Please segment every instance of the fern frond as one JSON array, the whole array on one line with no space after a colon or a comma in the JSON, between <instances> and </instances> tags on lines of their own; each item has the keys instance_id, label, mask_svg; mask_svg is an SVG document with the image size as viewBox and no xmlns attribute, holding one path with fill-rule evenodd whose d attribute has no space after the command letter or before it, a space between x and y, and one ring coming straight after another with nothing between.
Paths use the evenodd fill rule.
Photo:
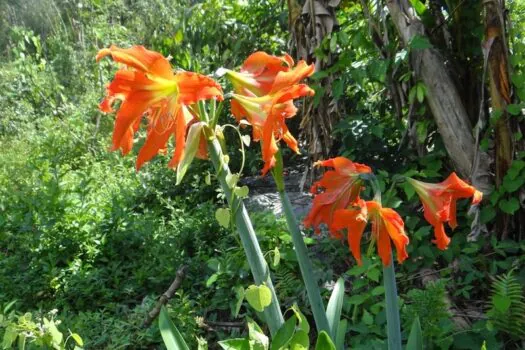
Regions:
<instances>
[{"instance_id":1,"label":"fern frond","mask_svg":"<svg viewBox=\"0 0 525 350\"><path fill-rule=\"evenodd\" d=\"M497 330L501 331L515 337L521 337L525 336L525 298L523 294L523 289L511 270L506 274L493 278L491 289L491 297L488 305L489 309L487 315L489 319Z\"/></svg>"}]
</instances>

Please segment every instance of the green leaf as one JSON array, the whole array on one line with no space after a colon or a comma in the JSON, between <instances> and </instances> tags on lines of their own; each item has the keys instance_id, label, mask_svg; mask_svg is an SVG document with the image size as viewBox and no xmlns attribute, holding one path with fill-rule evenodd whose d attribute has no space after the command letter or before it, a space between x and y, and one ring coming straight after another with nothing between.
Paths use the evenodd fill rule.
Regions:
<instances>
[{"instance_id":1,"label":"green leaf","mask_svg":"<svg viewBox=\"0 0 525 350\"><path fill-rule=\"evenodd\" d=\"M236 187L234 190L235 195L236 195L240 198L245 198L248 196L249 192L249 188L247 186L243 186L241 187Z\"/></svg>"},{"instance_id":2,"label":"green leaf","mask_svg":"<svg viewBox=\"0 0 525 350\"><path fill-rule=\"evenodd\" d=\"M161 334L163 340L167 350L189 350L189 349L181 334L170 319L166 308L162 305L161 310L159 317L159 327Z\"/></svg>"},{"instance_id":3,"label":"green leaf","mask_svg":"<svg viewBox=\"0 0 525 350\"><path fill-rule=\"evenodd\" d=\"M280 256L281 258L280 252L278 247L275 247L273 251L273 259L272 264L275 268L276 267L279 265L280 261Z\"/></svg>"},{"instance_id":4,"label":"green leaf","mask_svg":"<svg viewBox=\"0 0 525 350\"><path fill-rule=\"evenodd\" d=\"M372 325L374 322L373 316L366 310L364 310L362 319L365 324L368 325Z\"/></svg>"},{"instance_id":5,"label":"green leaf","mask_svg":"<svg viewBox=\"0 0 525 350\"><path fill-rule=\"evenodd\" d=\"M406 350L423 350L423 338L421 326L418 315L417 315L412 324L410 333L408 339Z\"/></svg>"},{"instance_id":6,"label":"green leaf","mask_svg":"<svg viewBox=\"0 0 525 350\"><path fill-rule=\"evenodd\" d=\"M412 38L412 39L409 44L410 49L421 50L431 48L432 46L427 37L421 35L417 35Z\"/></svg>"},{"instance_id":7,"label":"green leaf","mask_svg":"<svg viewBox=\"0 0 525 350\"><path fill-rule=\"evenodd\" d=\"M73 338L78 345L82 347L84 345L83 340L80 336L79 334L75 333L70 333L72 338Z\"/></svg>"},{"instance_id":8,"label":"green leaf","mask_svg":"<svg viewBox=\"0 0 525 350\"><path fill-rule=\"evenodd\" d=\"M517 116L515 115L519 115L522 113L521 106L517 104L509 104L507 107L507 111L512 115Z\"/></svg>"},{"instance_id":9,"label":"green leaf","mask_svg":"<svg viewBox=\"0 0 525 350\"><path fill-rule=\"evenodd\" d=\"M251 340L250 344L252 349L250 350L267 350L269 345L269 341L268 337L264 334L262 330L253 320L248 320L249 339Z\"/></svg>"},{"instance_id":10,"label":"green leaf","mask_svg":"<svg viewBox=\"0 0 525 350\"><path fill-rule=\"evenodd\" d=\"M303 330L308 334L310 330L310 327L308 321L305 316L300 310L298 306L294 303L292 307L292 309L294 312L296 316L299 321L298 328L299 329Z\"/></svg>"},{"instance_id":11,"label":"green leaf","mask_svg":"<svg viewBox=\"0 0 525 350\"><path fill-rule=\"evenodd\" d=\"M509 297L497 294L493 296L492 301L496 310L502 313L505 313L509 308L511 304L511 300Z\"/></svg>"},{"instance_id":12,"label":"green leaf","mask_svg":"<svg viewBox=\"0 0 525 350\"><path fill-rule=\"evenodd\" d=\"M333 338L335 338L339 324L343 302L344 294L344 280L341 278L339 278L335 285L328 303L326 311L329 327L331 333Z\"/></svg>"},{"instance_id":13,"label":"green leaf","mask_svg":"<svg viewBox=\"0 0 525 350\"><path fill-rule=\"evenodd\" d=\"M417 92L417 98L420 103L423 103L424 101L425 96L426 92L426 88L424 84L420 82L418 82L416 86Z\"/></svg>"},{"instance_id":14,"label":"green leaf","mask_svg":"<svg viewBox=\"0 0 525 350\"><path fill-rule=\"evenodd\" d=\"M240 286L235 286L234 289L236 300L234 305L234 309L232 310L233 316L234 318L238 316L241 307L244 299L245 293L244 287Z\"/></svg>"},{"instance_id":15,"label":"green leaf","mask_svg":"<svg viewBox=\"0 0 525 350\"><path fill-rule=\"evenodd\" d=\"M235 188L237 183L239 180L239 174L234 174L228 173L225 179L227 183L229 188Z\"/></svg>"},{"instance_id":16,"label":"green leaf","mask_svg":"<svg viewBox=\"0 0 525 350\"><path fill-rule=\"evenodd\" d=\"M15 341L18 335L18 334L15 328L11 326L8 326L5 331L4 334L2 344L2 348L5 349L10 349L12 345Z\"/></svg>"},{"instance_id":17,"label":"green leaf","mask_svg":"<svg viewBox=\"0 0 525 350\"><path fill-rule=\"evenodd\" d=\"M421 16L425 13L427 9L425 5L419 0L410 0L410 2L416 11L416 13L420 16Z\"/></svg>"},{"instance_id":18,"label":"green leaf","mask_svg":"<svg viewBox=\"0 0 525 350\"><path fill-rule=\"evenodd\" d=\"M310 346L308 333L307 333L303 330L298 330L294 335L290 341L289 345L289 349L292 350L309 350L309 344Z\"/></svg>"},{"instance_id":19,"label":"green leaf","mask_svg":"<svg viewBox=\"0 0 525 350\"><path fill-rule=\"evenodd\" d=\"M321 331L318 336L315 348L315 350L336 350L336 348L333 342L325 331Z\"/></svg>"},{"instance_id":20,"label":"green leaf","mask_svg":"<svg viewBox=\"0 0 525 350\"><path fill-rule=\"evenodd\" d=\"M346 319L342 319L339 323L339 325L337 330L336 341L336 345L337 349L344 349L345 335L346 337L346 331L348 327L348 322Z\"/></svg>"},{"instance_id":21,"label":"green leaf","mask_svg":"<svg viewBox=\"0 0 525 350\"><path fill-rule=\"evenodd\" d=\"M335 52L337 48L337 36L335 32L333 32L330 41L330 50L331 52Z\"/></svg>"},{"instance_id":22,"label":"green leaf","mask_svg":"<svg viewBox=\"0 0 525 350\"><path fill-rule=\"evenodd\" d=\"M252 285L248 287L245 293L245 297L249 304L257 311L262 312L264 308L271 304L271 297L272 297L270 289L266 285L255 286L257 285Z\"/></svg>"},{"instance_id":23,"label":"green leaf","mask_svg":"<svg viewBox=\"0 0 525 350\"><path fill-rule=\"evenodd\" d=\"M218 342L222 349L229 350L251 350L250 348L250 344L248 339L240 338L235 338L237 339L232 339L221 341Z\"/></svg>"},{"instance_id":24,"label":"green leaf","mask_svg":"<svg viewBox=\"0 0 525 350\"><path fill-rule=\"evenodd\" d=\"M407 181L405 181L402 186L403 186L403 189L406 195L408 200L410 200L415 193L415 190L413 186Z\"/></svg>"},{"instance_id":25,"label":"green leaf","mask_svg":"<svg viewBox=\"0 0 525 350\"><path fill-rule=\"evenodd\" d=\"M518 199L514 197L513 197L509 199L501 199L499 202L499 208L504 212L512 215L515 212L520 208L520 205Z\"/></svg>"},{"instance_id":26,"label":"green leaf","mask_svg":"<svg viewBox=\"0 0 525 350\"><path fill-rule=\"evenodd\" d=\"M176 185L180 184L184 176L195 156L197 152L199 145L203 127L205 126L205 122L199 122L191 125L189 129L184 152L184 155L177 167L176 181ZM186 108L183 108L183 111L186 111ZM182 115L179 117L183 117Z\"/></svg>"},{"instance_id":27,"label":"green leaf","mask_svg":"<svg viewBox=\"0 0 525 350\"><path fill-rule=\"evenodd\" d=\"M206 282L206 287L210 287L217 279L218 277L218 273L215 273L209 277Z\"/></svg>"},{"instance_id":28,"label":"green leaf","mask_svg":"<svg viewBox=\"0 0 525 350\"><path fill-rule=\"evenodd\" d=\"M338 79L336 80L335 80L332 86L332 94L333 98L337 100L338 99L340 98L344 91L344 82L342 79Z\"/></svg>"},{"instance_id":29,"label":"green leaf","mask_svg":"<svg viewBox=\"0 0 525 350\"><path fill-rule=\"evenodd\" d=\"M290 317L278 331L273 339L272 338L271 350L276 350L285 349L290 342L295 332L295 328L297 324L297 318L295 314Z\"/></svg>"},{"instance_id":30,"label":"green leaf","mask_svg":"<svg viewBox=\"0 0 525 350\"><path fill-rule=\"evenodd\" d=\"M219 224L221 226L225 228L229 228L231 215L230 210L229 208L219 208L215 213L215 217Z\"/></svg>"}]
</instances>

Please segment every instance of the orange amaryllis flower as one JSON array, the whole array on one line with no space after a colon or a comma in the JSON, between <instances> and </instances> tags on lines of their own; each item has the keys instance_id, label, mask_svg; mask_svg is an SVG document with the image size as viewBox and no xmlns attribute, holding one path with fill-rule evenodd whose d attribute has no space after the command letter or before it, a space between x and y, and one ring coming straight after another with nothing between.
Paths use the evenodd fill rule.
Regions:
<instances>
[{"instance_id":1,"label":"orange amaryllis flower","mask_svg":"<svg viewBox=\"0 0 525 350\"><path fill-rule=\"evenodd\" d=\"M434 228L435 239L434 241L439 249L443 250L447 248L451 239L446 235L443 224L447 222L452 229L457 228L456 209L456 205L457 199L472 197L472 204L478 204L482 199L482 193L462 180L453 172L445 181L436 184L428 183L409 178L407 179L414 188L423 204L425 218Z\"/></svg>"},{"instance_id":2,"label":"orange amaryllis flower","mask_svg":"<svg viewBox=\"0 0 525 350\"><path fill-rule=\"evenodd\" d=\"M274 155L278 152L278 140L284 140L291 149L298 153L297 141L289 131L285 123L286 119L295 116L297 109L293 104L293 100L300 97L313 95L314 91L306 85L297 83L314 73L314 66L301 61L294 67L294 60L288 55L281 57L272 56L262 52L256 52L248 57L241 68L240 72L225 70L233 85L235 91L231 105L233 116L240 122L244 120L253 127L253 140L262 142L263 160L265 165L262 171L263 175L276 164Z\"/></svg>"},{"instance_id":3,"label":"orange amaryllis flower","mask_svg":"<svg viewBox=\"0 0 525 350\"><path fill-rule=\"evenodd\" d=\"M398 213L390 208L383 208L380 203L373 201L367 201L366 204L362 200L357 203L359 207L356 209L340 209L335 212L333 223L330 229L338 231L343 229L347 229L348 242L352 253L360 266L362 263L360 249L360 243L364 229L366 225L366 214L372 223L372 239L376 241L378 252L384 266L390 265L392 250L390 241L393 242L397 252L397 259L400 264L408 257L406 250L409 240L404 230L404 222Z\"/></svg>"},{"instance_id":4,"label":"orange amaryllis flower","mask_svg":"<svg viewBox=\"0 0 525 350\"><path fill-rule=\"evenodd\" d=\"M137 160L137 169L161 151L166 149L169 138L173 135L175 140L174 154L169 164L171 168L177 166L184 156L187 132L190 126L198 120L188 107L201 100L215 98L219 100L223 99L222 90L219 84L207 77L196 73L188 72L173 72L168 60L158 52L148 50L141 46L134 46L128 49L123 49L113 46L98 51L97 61L110 54L114 61L124 64L128 68L117 70L114 79L107 88L107 95L100 105L100 109L107 113L112 112L112 105L115 100L120 100L121 104L117 113L113 137L113 150L120 149L124 155L132 149L133 137L139 128L143 115L148 119L148 128L146 140L139 153ZM203 154L202 149L199 154Z\"/></svg>"},{"instance_id":5,"label":"orange amaryllis flower","mask_svg":"<svg viewBox=\"0 0 525 350\"><path fill-rule=\"evenodd\" d=\"M316 233L320 232L319 227L323 222L330 228L332 224L334 214L337 209L345 209L355 203L359 200L359 195L363 185L363 181L359 175L365 173L371 173L370 167L352 161L343 157L337 157L323 161L319 161L314 165L319 166L330 167L334 169L326 171L322 178L312 185L311 192L314 196L312 208L304 221L305 227L313 227ZM330 230L331 233L337 235L334 230ZM324 191L319 193L320 189Z\"/></svg>"}]
</instances>

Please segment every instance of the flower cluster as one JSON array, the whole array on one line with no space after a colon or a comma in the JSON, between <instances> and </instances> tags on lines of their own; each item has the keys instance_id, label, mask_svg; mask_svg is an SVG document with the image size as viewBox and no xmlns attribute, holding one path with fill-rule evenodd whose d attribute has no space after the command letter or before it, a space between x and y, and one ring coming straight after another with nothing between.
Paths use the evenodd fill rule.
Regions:
<instances>
[{"instance_id":1,"label":"flower cluster","mask_svg":"<svg viewBox=\"0 0 525 350\"><path fill-rule=\"evenodd\" d=\"M207 149L202 127L206 121L201 121L197 102L210 99L223 100L222 87L211 78L193 72L173 71L168 60L159 53L137 46L127 49L112 47L98 51L97 60L109 55L115 61L125 66L117 71L114 79L107 88L107 94L99 107L104 113L112 112L115 101L120 101L113 134L113 150L121 150L123 154L129 153L133 145L133 139L144 118L147 122L147 137L139 152L136 165L137 169L156 155L166 151L169 139L174 135L175 143L169 167L177 167L187 153L206 159ZM350 249L357 262L361 264L361 240L368 221L372 224L371 239L377 246L378 253L384 265L389 265L392 257L392 242L396 249L398 262L403 262L408 256L406 249L409 239L405 232L403 220L397 212L390 208L383 208L379 200L364 201L360 196L367 175L371 176L371 168L342 157L337 157L316 163L315 165L330 168L312 187L313 207L304 221L305 227L311 227L319 234L321 225L326 225L332 237L341 239L345 230ZM314 91L306 85L298 83L313 74L314 66L300 60L296 65L289 55L278 57L261 52L256 52L248 57L238 72L226 69L222 70L230 80L234 88L230 110L239 123L252 125L253 141L260 141L262 147L263 175L275 165L278 142L282 139L294 152L299 152L297 141L287 128L286 120L298 113L293 101L300 97L313 95ZM453 230L456 226L456 203L458 199L473 197L472 204L481 202L482 194L452 173L443 183L431 184L408 178L423 203L425 219L434 227L436 245L440 249L446 249L450 241L444 230L444 223L448 223Z\"/></svg>"},{"instance_id":2,"label":"flower cluster","mask_svg":"<svg viewBox=\"0 0 525 350\"><path fill-rule=\"evenodd\" d=\"M338 157L317 163L317 165L334 168L325 172L322 178L312 186L311 191L314 195L313 206L304 221L305 227L313 227L318 234L322 223L326 225L332 237L337 238L343 238L342 231L346 229L348 243L351 251L357 262L361 264L361 253L360 248L362 235L369 220L372 224L371 240L377 244L378 253L384 265L389 265L391 260L391 241L396 249L398 262L402 263L408 256L406 249L409 239L405 232L403 220L397 212L389 208L383 208L378 201L365 201L359 197L364 182L362 174L372 173L368 166L353 162L343 157ZM435 242L440 250L446 249L451 239L445 234L443 223L448 222L452 229L457 226L456 217L456 200L462 198L473 197L473 204L480 203L483 194L459 178L456 174L452 173L446 180L438 184L427 183L408 178L409 183L413 185L423 204L425 218L435 228Z\"/></svg>"},{"instance_id":3,"label":"flower cluster","mask_svg":"<svg viewBox=\"0 0 525 350\"><path fill-rule=\"evenodd\" d=\"M282 139L294 152L299 153L297 141L289 131L285 123L286 119L296 116L297 110L292 101L303 96L312 96L315 92L306 85L299 82L314 73L314 65L307 65L305 61L299 61L295 68L293 59L288 55L281 57L272 56L262 52L255 52L246 59L239 72L225 70L227 77L231 80L235 91L231 105L232 114L238 121L245 120L253 127L253 140L261 142L264 167L262 171L263 175L275 165L275 155L278 151L278 141Z\"/></svg>"},{"instance_id":4,"label":"flower cluster","mask_svg":"<svg viewBox=\"0 0 525 350\"><path fill-rule=\"evenodd\" d=\"M102 111L108 113L113 111L112 106L116 100L121 101L117 114L113 136L113 150L121 150L123 154L129 153L132 147L134 135L139 129L143 116L148 120L147 138L139 152L136 165L138 169L157 154L166 150L168 141L173 134L175 138L175 148L169 166L176 167L184 156L186 145L186 137L189 127L199 119L190 107L199 101L214 98L218 100L223 100L222 87L212 79L196 73L188 72L173 72L168 60L159 53L148 50L141 46L124 49L113 46L108 49L102 49L96 56L97 61L109 55L116 61L127 67L117 71L114 79L107 88L107 95L100 105ZM205 150L201 147L198 155L205 157Z\"/></svg>"},{"instance_id":5,"label":"flower cluster","mask_svg":"<svg viewBox=\"0 0 525 350\"><path fill-rule=\"evenodd\" d=\"M360 198L360 194L364 181L361 175L372 172L368 166L353 162L343 157L339 157L317 163L321 166L334 168L332 170L328 170L320 180L313 185L311 191L314 195L313 206L304 221L305 227L314 227L317 233L321 224L326 224L332 237L341 238L343 229L347 229L347 238L350 249L357 262L361 265L361 257L360 246L363 233L369 220L372 224L372 238L377 244L378 252L385 266L390 264L391 256L391 240L397 251L397 259L401 264L408 256L406 250L409 239L404 230L404 222L397 212L389 208L383 208L378 201L365 201Z\"/></svg>"}]
</instances>

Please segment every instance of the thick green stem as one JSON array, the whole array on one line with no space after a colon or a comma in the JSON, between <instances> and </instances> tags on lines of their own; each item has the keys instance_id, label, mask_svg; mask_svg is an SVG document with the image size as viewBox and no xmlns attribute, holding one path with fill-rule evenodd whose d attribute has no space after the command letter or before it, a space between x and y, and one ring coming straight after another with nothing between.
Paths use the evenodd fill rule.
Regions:
<instances>
[{"instance_id":1,"label":"thick green stem","mask_svg":"<svg viewBox=\"0 0 525 350\"><path fill-rule=\"evenodd\" d=\"M335 325L333 330L330 330L328 321L318 285L313 274L313 267L308 255L308 252L305 244L288 196L284 190L280 190L279 194L289 230L291 233L293 243L303 279L306 287L307 293L318 332L325 331L335 339L336 328L338 324Z\"/></svg>"},{"instance_id":2,"label":"thick green stem","mask_svg":"<svg viewBox=\"0 0 525 350\"><path fill-rule=\"evenodd\" d=\"M275 335L279 328L284 324L284 320L270 276L269 269L261 250L254 230L250 219L242 200L233 194L231 188L227 185L226 176L231 173L229 167L222 160L223 154L218 140L214 138L208 142L208 148L211 160L217 172L217 177L229 203L242 244L251 269L254 280L257 285L264 284L269 288L272 294L272 301L270 305L264 309L264 314L272 335Z\"/></svg>"},{"instance_id":3,"label":"thick green stem","mask_svg":"<svg viewBox=\"0 0 525 350\"><path fill-rule=\"evenodd\" d=\"M385 289L386 303L387 329L388 343L388 350L401 350L402 348L401 331L400 322L398 300L393 257L391 257L390 265L383 268L384 285Z\"/></svg>"}]
</instances>

